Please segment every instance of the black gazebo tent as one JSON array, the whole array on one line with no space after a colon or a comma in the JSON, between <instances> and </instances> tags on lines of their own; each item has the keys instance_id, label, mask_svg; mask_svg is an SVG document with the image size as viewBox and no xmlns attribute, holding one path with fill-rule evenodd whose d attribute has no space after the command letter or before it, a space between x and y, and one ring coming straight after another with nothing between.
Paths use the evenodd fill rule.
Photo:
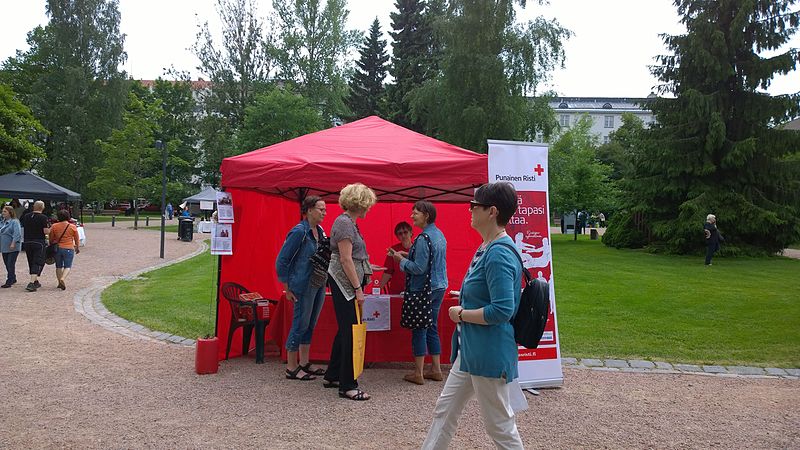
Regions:
<instances>
[{"instance_id":1,"label":"black gazebo tent","mask_svg":"<svg viewBox=\"0 0 800 450\"><path fill-rule=\"evenodd\" d=\"M20 171L0 176L0 197L17 198L31 198L44 200L65 201L69 202L81 200L81 195L75 192L58 185L27 171Z\"/></svg>"}]
</instances>

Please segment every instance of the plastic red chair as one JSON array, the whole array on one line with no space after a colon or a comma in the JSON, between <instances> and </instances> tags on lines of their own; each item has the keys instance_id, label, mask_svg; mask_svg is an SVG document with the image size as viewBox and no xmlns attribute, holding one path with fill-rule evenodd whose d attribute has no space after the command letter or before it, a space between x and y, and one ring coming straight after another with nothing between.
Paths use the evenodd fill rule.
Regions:
<instances>
[{"instance_id":1,"label":"plastic red chair","mask_svg":"<svg viewBox=\"0 0 800 450\"><path fill-rule=\"evenodd\" d=\"M245 301L240 299L240 294L251 292L240 284L232 282L225 282L222 287L222 293L229 304L231 312L225 359L228 360L232 339L235 331L239 328L243 328L242 341L242 355L248 355L251 336L254 329L256 336L256 363L263 363L264 347L264 340L265 328L269 322L269 318L260 319L257 311L258 301ZM267 301L274 304L278 304L276 300L262 299L260 301Z\"/></svg>"}]
</instances>

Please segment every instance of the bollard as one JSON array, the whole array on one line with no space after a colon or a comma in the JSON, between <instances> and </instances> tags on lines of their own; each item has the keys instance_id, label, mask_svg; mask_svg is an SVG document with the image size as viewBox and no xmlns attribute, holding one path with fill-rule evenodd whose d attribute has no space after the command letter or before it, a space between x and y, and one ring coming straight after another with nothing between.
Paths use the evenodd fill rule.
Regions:
<instances>
[{"instance_id":1,"label":"bollard","mask_svg":"<svg viewBox=\"0 0 800 450\"><path fill-rule=\"evenodd\" d=\"M94 223L95 223L95 215L94 211L92 211L91 216L91 222Z\"/></svg>"},{"instance_id":2,"label":"bollard","mask_svg":"<svg viewBox=\"0 0 800 450\"><path fill-rule=\"evenodd\" d=\"M146 226L149 226L149 220L150 216L146 216Z\"/></svg>"},{"instance_id":3,"label":"bollard","mask_svg":"<svg viewBox=\"0 0 800 450\"><path fill-rule=\"evenodd\" d=\"M115 220L116 216L114 215L112 215L112 219L111 226L114 227L115 225Z\"/></svg>"}]
</instances>

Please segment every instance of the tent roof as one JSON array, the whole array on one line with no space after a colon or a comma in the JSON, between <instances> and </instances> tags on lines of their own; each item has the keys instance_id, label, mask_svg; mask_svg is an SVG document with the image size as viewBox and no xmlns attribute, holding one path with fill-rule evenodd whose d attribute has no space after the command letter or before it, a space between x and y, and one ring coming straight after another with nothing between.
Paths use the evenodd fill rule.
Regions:
<instances>
[{"instance_id":1,"label":"tent roof","mask_svg":"<svg viewBox=\"0 0 800 450\"><path fill-rule=\"evenodd\" d=\"M320 195L329 200L335 199L342 187L349 183L361 182L373 189L382 201L412 201L425 198L434 201L453 201L471 199L474 188L488 181L486 156L420 134L374 116L344 125L313 133L244 154L223 159L221 185L226 188L252 189L296 199L308 195Z\"/></svg>"},{"instance_id":2,"label":"tent roof","mask_svg":"<svg viewBox=\"0 0 800 450\"><path fill-rule=\"evenodd\" d=\"M12 198L31 198L47 200L53 200L72 201L81 199L81 195L75 192L51 182L28 171L19 171L0 176L0 196Z\"/></svg>"},{"instance_id":3,"label":"tent roof","mask_svg":"<svg viewBox=\"0 0 800 450\"><path fill-rule=\"evenodd\" d=\"M212 187L208 187L200 192L192 196L183 199L184 202L193 203L200 203L200 201L216 201L216 196L217 190Z\"/></svg>"}]
</instances>

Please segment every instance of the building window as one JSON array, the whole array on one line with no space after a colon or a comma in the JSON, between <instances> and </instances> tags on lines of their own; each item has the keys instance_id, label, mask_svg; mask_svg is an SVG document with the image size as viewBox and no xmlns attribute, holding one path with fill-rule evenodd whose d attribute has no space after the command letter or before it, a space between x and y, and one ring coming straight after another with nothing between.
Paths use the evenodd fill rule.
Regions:
<instances>
[{"instance_id":1,"label":"building window","mask_svg":"<svg viewBox=\"0 0 800 450\"><path fill-rule=\"evenodd\" d=\"M604 135L606 136L603 136L603 144L608 144L610 141L610 137L608 135Z\"/></svg>"},{"instance_id":2,"label":"building window","mask_svg":"<svg viewBox=\"0 0 800 450\"><path fill-rule=\"evenodd\" d=\"M560 117L560 125L563 127L569 127L570 123L570 116L567 114L561 114Z\"/></svg>"},{"instance_id":3,"label":"building window","mask_svg":"<svg viewBox=\"0 0 800 450\"><path fill-rule=\"evenodd\" d=\"M613 109L611 103L607 102L603 105L603 107L601 108L606 109Z\"/></svg>"},{"instance_id":4,"label":"building window","mask_svg":"<svg viewBox=\"0 0 800 450\"><path fill-rule=\"evenodd\" d=\"M607 128L614 128L614 116L608 116L608 115L604 117L605 121L604 122L604 127Z\"/></svg>"}]
</instances>

